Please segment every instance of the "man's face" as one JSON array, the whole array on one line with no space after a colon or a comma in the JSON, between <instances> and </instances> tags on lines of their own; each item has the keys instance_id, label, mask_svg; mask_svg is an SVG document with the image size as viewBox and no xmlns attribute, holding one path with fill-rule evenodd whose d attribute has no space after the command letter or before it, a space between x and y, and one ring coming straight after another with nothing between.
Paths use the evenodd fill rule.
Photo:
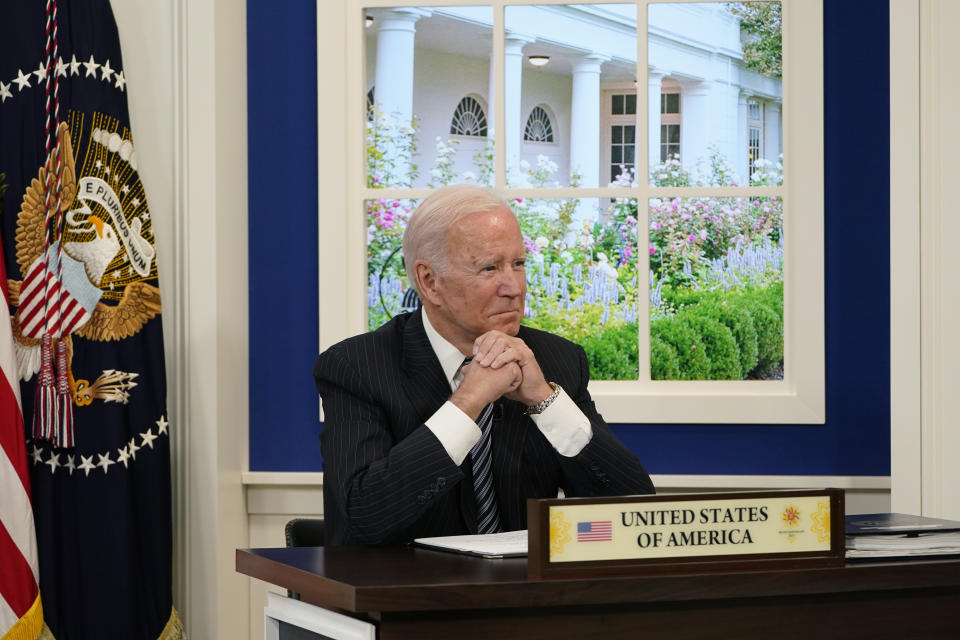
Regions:
<instances>
[{"instance_id":1,"label":"man's face","mask_svg":"<svg viewBox=\"0 0 960 640\"><path fill-rule=\"evenodd\" d=\"M482 334L495 329L512 336L517 334L523 314L526 289L525 266L526 252L518 222L512 212L504 206L490 211L470 214L457 222L447 233L448 268L436 277L432 300L437 306L436 323L432 314L431 321L439 332L452 343L462 349Z\"/></svg>"}]
</instances>

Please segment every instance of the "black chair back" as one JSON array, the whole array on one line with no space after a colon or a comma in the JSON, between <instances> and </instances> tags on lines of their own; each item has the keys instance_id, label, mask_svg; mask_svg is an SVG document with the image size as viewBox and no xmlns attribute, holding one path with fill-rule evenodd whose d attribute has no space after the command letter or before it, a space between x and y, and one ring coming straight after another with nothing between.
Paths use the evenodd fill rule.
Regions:
<instances>
[{"instance_id":1,"label":"black chair back","mask_svg":"<svg viewBox=\"0 0 960 640\"><path fill-rule=\"evenodd\" d=\"M324 546L324 520L321 518L296 518L287 522L285 526L285 531L286 547Z\"/></svg>"},{"instance_id":2,"label":"black chair back","mask_svg":"<svg viewBox=\"0 0 960 640\"><path fill-rule=\"evenodd\" d=\"M285 526L285 535L286 547L311 547L324 545L324 520L320 518L296 518L287 522ZM288 590L288 597L299 600L300 598L298 593Z\"/></svg>"}]
</instances>

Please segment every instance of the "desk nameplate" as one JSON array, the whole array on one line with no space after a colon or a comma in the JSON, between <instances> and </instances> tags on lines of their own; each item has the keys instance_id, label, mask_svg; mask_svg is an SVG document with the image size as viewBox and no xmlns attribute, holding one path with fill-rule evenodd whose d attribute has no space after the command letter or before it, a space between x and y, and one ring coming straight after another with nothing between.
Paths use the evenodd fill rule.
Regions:
<instances>
[{"instance_id":1,"label":"desk nameplate","mask_svg":"<svg viewBox=\"0 0 960 640\"><path fill-rule=\"evenodd\" d=\"M536 500L528 500L528 572L531 577L619 574L652 574L801 567L844 566L844 490L818 490L746 492Z\"/></svg>"}]
</instances>

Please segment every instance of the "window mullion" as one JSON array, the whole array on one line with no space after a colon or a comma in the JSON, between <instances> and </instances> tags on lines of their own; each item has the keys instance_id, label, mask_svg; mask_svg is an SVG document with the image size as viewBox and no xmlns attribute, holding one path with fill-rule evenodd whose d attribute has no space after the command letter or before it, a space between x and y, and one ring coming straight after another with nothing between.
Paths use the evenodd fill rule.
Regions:
<instances>
[{"instance_id":1,"label":"window mullion","mask_svg":"<svg viewBox=\"0 0 960 640\"><path fill-rule=\"evenodd\" d=\"M493 25L491 62L494 68L494 93L491 99L492 110L494 114L492 125L493 129L494 151L494 188L501 190L506 189L506 165L505 128L503 124L506 118L505 109L505 61L504 2L495 0L492 4L493 12Z\"/></svg>"},{"instance_id":2,"label":"window mullion","mask_svg":"<svg viewBox=\"0 0 960 640\"><path fill-rule=\"evenodd\" d=\"M649 253L647 248L649 244L649 210L650 188L649 184L650 166L650 120L653 115L650 111L648 72L648 0L637 1L636 66L637 107L635 118L637 151L635 161L636 188L631 189L637 203L637 249L640 256L645 256L644 260L638 260L637 313L638 335L638 387L647 388L650 384L650 372ZM640 272L640 263L646 266Z\"/></svg>"}]
</instances>

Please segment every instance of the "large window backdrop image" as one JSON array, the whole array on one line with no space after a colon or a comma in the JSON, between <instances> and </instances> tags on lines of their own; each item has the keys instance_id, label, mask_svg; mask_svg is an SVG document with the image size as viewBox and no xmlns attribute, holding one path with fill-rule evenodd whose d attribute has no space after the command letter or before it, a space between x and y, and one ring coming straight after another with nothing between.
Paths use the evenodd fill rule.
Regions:
<instances>
[{"instance_id":1,"label":"large window backdrop image","mask_svg":"<svg viewBox=\"0 0 960 640\"><path fill-rule=\"evenodd\" d=\"M503 114L496 113L492 47L494 19L491 7L407 7L365 10L366 84L366 188L388 190L392 197L367 197L365 203L368 276L367 319L371 331L397 313L417 309L418 301L405 276L400 245L405 224L425 190L456 183L498 184L518 216L528 252L525 324L563 335L586 348L594 380L778 380L784 373L784 229L781 7L780 2L712 3L648 4L645 39L638 48L638 8L632 4L506 6L503 12ZM577 197L573 189L609 189L609 197ZM646 72L638 72L638 50L646 50ZM551 197L528 197L536 189L551 190ZM638 89L638 78L647 82L645 97ZM494 138L505 147L495 154Z\"/></svg>"}]
</instances>

